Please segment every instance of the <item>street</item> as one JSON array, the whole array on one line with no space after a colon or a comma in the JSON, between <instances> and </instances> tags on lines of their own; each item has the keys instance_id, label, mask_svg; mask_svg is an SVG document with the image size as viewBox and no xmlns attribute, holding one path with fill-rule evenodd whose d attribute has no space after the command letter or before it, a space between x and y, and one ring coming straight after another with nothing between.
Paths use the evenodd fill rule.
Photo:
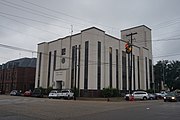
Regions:
<instances>
[{"instance_id":1,"label":"street","mask_svg":"<svg viewBox=\"0 0 180 120\"><path fill-rule=\"evenodd\" d=\"M168 119L175 120L179 120L180 118L179 109L180 111L180 102L163 102L162 100L142 101L125 101L117 102L95 101L91 101L75 100L77 101L69 100L62 100L43 98L38 98L26 97L16 96L0 95L0 120L121 120L170 120Z\"/></svg>"}]
</instances>

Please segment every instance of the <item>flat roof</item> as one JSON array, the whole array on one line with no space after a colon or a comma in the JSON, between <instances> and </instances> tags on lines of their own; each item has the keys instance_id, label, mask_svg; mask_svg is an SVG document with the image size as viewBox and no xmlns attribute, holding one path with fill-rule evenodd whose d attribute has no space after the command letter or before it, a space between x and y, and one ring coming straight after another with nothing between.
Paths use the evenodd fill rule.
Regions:
<instances>
[{"instance_id":1,"label":"flat roof","mask_svg":"<svg viewBox=\"0 0 180 120\"><path fill-rule=\"evenodd\" d=\"M150 28L145 25L139 25L141 26L137 26L129 28L122 30L121 29L121 33L123 31L125 31L137 28L141 27L145 27L150 30L152 30Z\"/></svg>"}]
</instances>

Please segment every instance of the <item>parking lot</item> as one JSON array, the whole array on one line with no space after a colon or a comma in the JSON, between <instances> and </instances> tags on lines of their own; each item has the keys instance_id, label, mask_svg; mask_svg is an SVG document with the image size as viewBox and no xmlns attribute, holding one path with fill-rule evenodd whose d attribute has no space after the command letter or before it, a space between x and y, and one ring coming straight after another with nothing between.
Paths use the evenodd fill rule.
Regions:
<instances>
[{"instance_id":1,"label":"parking lot","mask_svg":"<svg viewBox=\"0 0 180 120\"><path fill-rule=\"evenodd\" d=\"M145 120L145 119L149 120L153 119L164 120L168 119L175 120L179 120L180 118L179 110L180 108L180 102L166 103L161 100L136 101L128 101L112 102L102 101L80 100L71 100L40 98L26 97L18 96L0 95L0 120L103 120L111 120L109 119L115 120L119 120L120 118L125 119L133 119L135 118L139 120Z\"/></svg>"}]
</instances>

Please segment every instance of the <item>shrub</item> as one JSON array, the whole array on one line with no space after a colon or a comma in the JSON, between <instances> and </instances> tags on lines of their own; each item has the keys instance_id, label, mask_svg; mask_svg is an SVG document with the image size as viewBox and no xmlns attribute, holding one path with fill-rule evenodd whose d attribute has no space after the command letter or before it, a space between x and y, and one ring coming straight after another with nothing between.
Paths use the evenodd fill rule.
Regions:
<instances>
[{"instance_id":1,"label":"shrub","mask_svg":"<svg viewBox=\"0 0 180 120\"><path fill-rule=\"evenodd\" d=\"M119 96L119 90L115 88L103 88L102 93L103 96L108 98L111 97L115 97Z\"/></svg>"}]
</instances>

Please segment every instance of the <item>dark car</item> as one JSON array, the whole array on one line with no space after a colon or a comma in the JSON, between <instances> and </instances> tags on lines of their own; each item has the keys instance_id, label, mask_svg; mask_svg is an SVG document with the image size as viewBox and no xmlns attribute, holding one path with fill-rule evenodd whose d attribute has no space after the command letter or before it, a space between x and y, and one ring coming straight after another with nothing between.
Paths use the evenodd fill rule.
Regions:
<instances>
[{"instance_id":1,"label":"dark car","mask_svg":"<svg viewBox=\"0 0 180 120\"><path fill-rule=\"evenodd\" d=\"M10 93L11 96L21 96L21 92L17 90L12 90Z\"/></svg>"},{"instance_id":2,"label":"dark car","mask_svg":"<svg viewBox=\"0 0 180 120\"><path fill-rule=\"evenodd\" d=\"M32 96L32 92L33 91L29 90L24 92L24 96L28 97Z\"/></svg>"},{"instance_id":3,"label":"dark car","mask_svg":"<svg viewBox=\"0 0 180 120\"><path fill-rule=\"evenodd\" d=\"M156 95L151 93L148 93L150 101L151 100L155 100L156 99Z\"/></svg>"},{"instance_id":4,"label":"dark car","mask_svg":"<svg viewBox=\"0 0 180 120\"><path fill-rule=\"evenodd\" d=\"M44 93L43 95L43 90L36 88L38 89L34 89L34 91L32 93L32 97L43 97Z\"/></svg>"},{"instance_id":5,"label":"dark car","mask_svg":"<svg viewBox=\"0 0 180 120\"><path fill-rule=\"evenodd\" d=\"M174 101L175 102L180 101L180 91L178 90L179 91L174 91L167 94L164 98L164 102L173 102Z\"/></svg>"}]
</instances>

